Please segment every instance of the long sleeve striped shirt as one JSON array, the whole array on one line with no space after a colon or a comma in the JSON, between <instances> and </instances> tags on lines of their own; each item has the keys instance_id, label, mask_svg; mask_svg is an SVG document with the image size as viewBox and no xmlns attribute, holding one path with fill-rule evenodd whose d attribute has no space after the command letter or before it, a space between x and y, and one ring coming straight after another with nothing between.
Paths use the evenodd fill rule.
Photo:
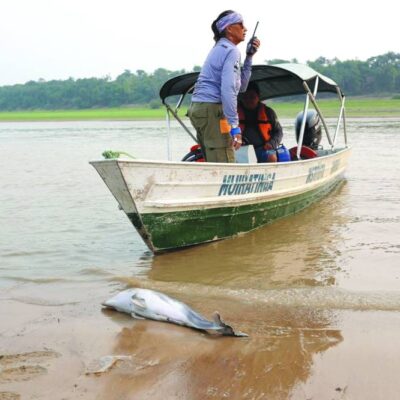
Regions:
<instances>
[{"instance_id":1,"label":"long sleeve striped shirt","mask_svg":"<svg viewBox=\"0 0 400 400\"><path fill-rule=\"evenodd\" d=\"M194 102L222 103L223 112L230 125L237 126L239 122L237 111L237 97L239 93L246 90L251 74L252 57L246 57L243 67L239 67L241 58L239 50L232 42L225 38L221 38L216 44L210 52L202 68L194 89L192 100Z\"/></svg>"}]
</instances>

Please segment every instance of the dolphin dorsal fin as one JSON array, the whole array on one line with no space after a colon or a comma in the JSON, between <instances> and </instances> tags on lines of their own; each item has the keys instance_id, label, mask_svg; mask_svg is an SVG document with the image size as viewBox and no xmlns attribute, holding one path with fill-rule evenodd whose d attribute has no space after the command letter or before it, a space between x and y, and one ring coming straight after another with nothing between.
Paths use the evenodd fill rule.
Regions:
<instances>
[{"instance_id":1,"label":"dolphin dorsal fin","mask_svg":"<svg viewBox=\"0 0 400 400\"><path fill-rule=\"evenodd\" d=\"M220 326L224 326L225 325L221 319L219 312L215 311L213 315L213 319L216 324Z\"/></svg>"},{"instance_id":2,"label":"dolphin dorsal fin","mask_svg":"<svg viewBox=\"0 0 400 400\"><path fill-rule=\"evenodd\" d=\"M135 293L131 298L131 301L134 305L135 306L141 309L145 309L146 308L146 304L145 299L142 298L137 296Z\"/></svg>"}]
</instances>

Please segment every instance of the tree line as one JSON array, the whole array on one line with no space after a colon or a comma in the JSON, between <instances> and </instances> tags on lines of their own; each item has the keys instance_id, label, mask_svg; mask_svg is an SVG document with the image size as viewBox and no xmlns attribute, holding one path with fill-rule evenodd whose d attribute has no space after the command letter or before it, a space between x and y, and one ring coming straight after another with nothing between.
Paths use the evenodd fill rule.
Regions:
<instances>
[{"instance_id":1,"label":"tree line","mask_svg":"<svg viewBox=\"0 0 400 400\"><path fill-rule=\"evenodd\" d=\"M79 109L128 106L144 106L155 108L160 107L159 91L161 87L169 78L188 72L184 70L172 71L160 68L149 74L141 69L134 72L126 70L112 81L111 77L58 80L45 81L42 79L21 84L0 87L0 111L28 110L37 109ZM340 61L339 59L328 59L321 57L306 63L312 68L336 81L340 86L346 95L367 95L371 96L387 94L395 95L396 99L400 93L400 53L388 52L388 53L370 58L365 61L355 60ZM290 60L266 60L267 64L276 64ZM192 71L199 71L200 67L195 66ZM289 62L296 62L295 58Z\"/></svg>"}]
</instances>

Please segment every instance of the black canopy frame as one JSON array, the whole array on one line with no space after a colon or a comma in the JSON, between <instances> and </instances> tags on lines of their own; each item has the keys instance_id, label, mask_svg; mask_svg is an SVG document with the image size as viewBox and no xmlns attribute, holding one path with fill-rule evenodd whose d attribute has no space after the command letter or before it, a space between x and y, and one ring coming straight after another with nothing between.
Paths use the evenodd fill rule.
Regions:
<instances>
[{"instance_id":1,"label":"black canopy frame","mask_svg":"<svg viewBox=\"0 0 400 400\"><path fill-rule=\"evenodd\" d=\"M305 65L299 64L280 64L276 65L256 65L252 67L252 72L250 82L256 82L260 89L260 99L262 100L293 95L305 94L306 92L302 83L306 81L309 87L314 87L317 77L319 81L318 92L329 92L337 94L339 90L343 97L343 94L338 86L334 81L315 71L311 68ZM191 94L200 72L191 72L173 78L167 81L162 87L160 91L160 97L164 105L166 99L171 96L184 95Z\"/></svg>"},{"instance_id":2,"label":"black canopy frame","mask_svg":"<svg viewBox=\"0 0 400 400\"><path fill-rule=\"evenodd\" d=\"M312 102L320 117L330 145L333 151L335 144L341 121L343 121L344 136L347 147L347 141L345 111L344 105L345 101L345 97L339 86L331 79L317 72L310 67L306 65L290 63L285 64L269 65L253 65L250 82L256 82L260 90L260 99L261 101L273 98L297 95L306 95L304 107L304 116L299 137L299 144L303 142L306 115L309 105L309 101ZM172 78L165 83L160 90L160 97L168 112L172 113L175 118L192 138L197 142L194 136L179 117L177 112L183 101L186 95L193 93L194 86L199 76L199 72L191 72ZM316 101L317 92L333 93L337 95L341 103L340 112L334 136L332 140L326 123L321 111ZM174 110L166 100L172 96L181 96ZM300 157L301 146L298 146L298 157ZM314 88L312 92L310 88Z\"/></svg>"}]
</instances>

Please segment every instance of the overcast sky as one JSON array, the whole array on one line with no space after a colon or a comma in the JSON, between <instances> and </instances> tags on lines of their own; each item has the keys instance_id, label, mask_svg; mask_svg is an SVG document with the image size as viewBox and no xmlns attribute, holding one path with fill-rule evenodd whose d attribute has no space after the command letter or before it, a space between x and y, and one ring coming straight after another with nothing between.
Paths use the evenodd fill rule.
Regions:
<instances>
[{"instance_id":1,"label":"overcast sky","mask_svg":"<svg viewBox=\"0 0 400 400\"><path fill-rule=\"evenodd\" d=\"M255 65L274 58L291 59L296 57L300 63L319 57L362 60L391 51L400 52L399 14L395 6L397 1L381 0L372 4L353 0L285 0L271 1L205 0L201 2L170 0L19 0L0 0L0 85L14 84L42 78L46 80L59 79L109 76L113 79L127 68L133 72L139 69L151 72L160 67L172 70L184 69L191 70L194 65L201 65L213 44L210 25L219 13L227 9L234 9L242 14L250 36L258 19L260 23L257 35L261 41L261 47L254 60ZM243 55L245 46L241 43L240 48Z\"/></svg>"}]
</instances>

